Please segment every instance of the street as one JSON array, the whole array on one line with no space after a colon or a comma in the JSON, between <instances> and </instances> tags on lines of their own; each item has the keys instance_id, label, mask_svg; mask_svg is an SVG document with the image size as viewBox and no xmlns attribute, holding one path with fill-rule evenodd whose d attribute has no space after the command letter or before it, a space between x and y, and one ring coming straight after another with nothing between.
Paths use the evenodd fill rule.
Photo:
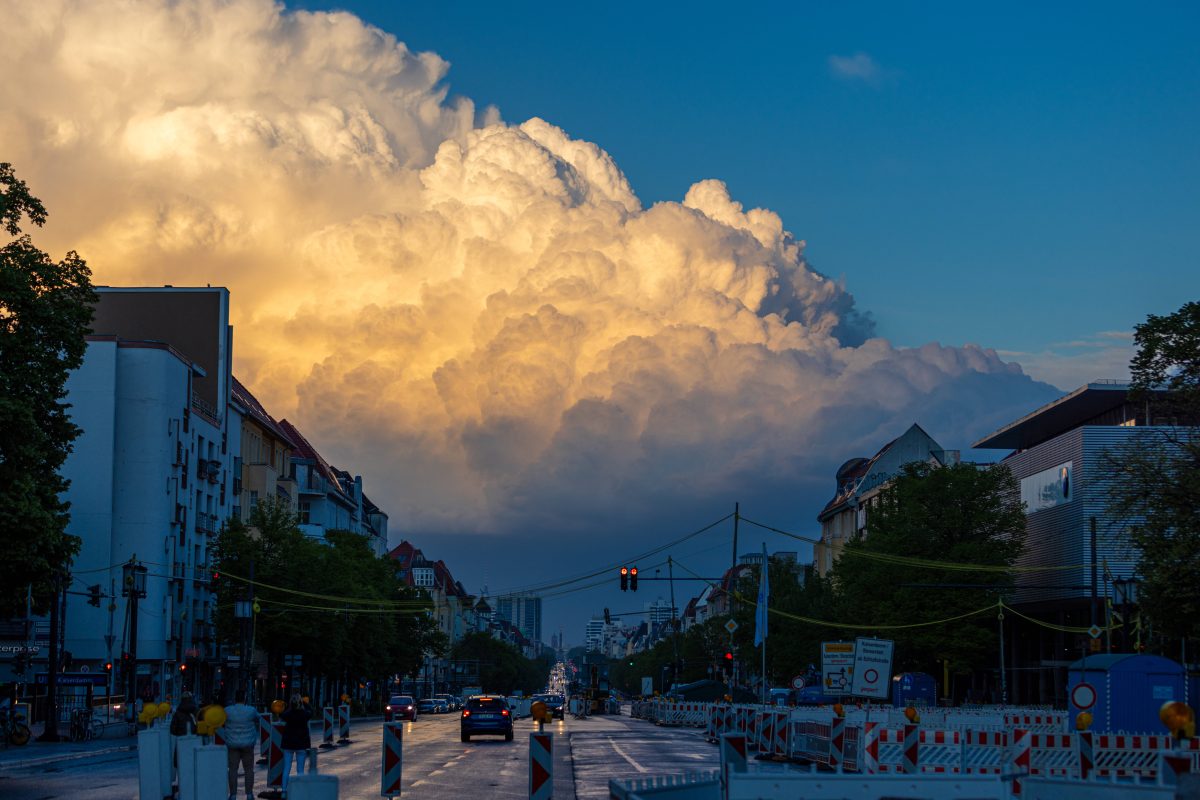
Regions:
<instances>
[{"instance_id":1,"label":"street","mask_svg":"<svg viewBox=\"0 0 1200 800\"><path fill-rule=\"evenodd\" d=\"M555 734L555 798L608 798L608 779L711 769L717 764L717 748L703 741L696 729L663 728L623 716L557 721L545 729ZM403 796L413 798L456 798L460 797L515 798L528 796L528 735L535 727L528 718L517 721L515 742L507 743L500 737L484 737L465 744L459 741L458 714L428 715L404 726ZM132 751L9 769L0 760L0 796L33 800L86 797L90 800L131 800L138 797L136 752ZM380 722L366 721L351 726L352 744L319 754L319 772L338 776L342 800L379 797L380 782ZM266 767L256 767L255 794L265 789Z\"/></svg>"}]
</instances>

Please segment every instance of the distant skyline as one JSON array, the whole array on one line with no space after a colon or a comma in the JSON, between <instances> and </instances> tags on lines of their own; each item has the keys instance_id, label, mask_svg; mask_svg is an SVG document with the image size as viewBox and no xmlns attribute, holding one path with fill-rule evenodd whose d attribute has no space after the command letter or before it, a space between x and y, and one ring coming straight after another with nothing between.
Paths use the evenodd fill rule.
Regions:
<instances>
[{"instance_id":1,"label":"distant skyline","mask_svg":"<svg viewBox=\"0 0 1200 800\"><path fill-rule=\"evenodd\" d=\"M0 71L23 78L0 83L0 152L51 211L34 241L55 255L77 248L103 285L228 285L235 372L275 416L294 421L330 462L363 475L368 493L388 514L392 540L409 539L475 591L544 587L543 628L578 643L588 617L626 601L607 569L726 517L738 501L746 517L811 536L841 462L870 454L916 421L947 448L958 449L1088 380L1126 376L1133 325L1200 295L1193 240L1200 209L1200 8L1165 4L1134 14L1116 4L982 8L952 4L605 5L601 10L544 5L347 3L278 5L267 0L43 0L10 14ZM728 523L662 553L706 575L730 563ZM742 531L741 551L809 549L760 531Z\"/></svg>"}]
</instances>

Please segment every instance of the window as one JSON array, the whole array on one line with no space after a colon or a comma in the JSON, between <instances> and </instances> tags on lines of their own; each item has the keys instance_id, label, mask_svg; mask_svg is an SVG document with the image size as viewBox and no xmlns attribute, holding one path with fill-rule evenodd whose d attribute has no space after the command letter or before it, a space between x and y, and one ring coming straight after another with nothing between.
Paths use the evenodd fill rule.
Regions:
<instances>
[{"instance_id":1,"label":"window","mask_svg":"<svg viewBox=\"0 0 1200 800\"><path fill-rule=\"evenodd\" d=\"M299 508L299 522L302 524L310 524L311 509L309 501L301 501Z\"/></svg>"},{"instance_id":2,"label":"window","mask_svg":"<svg viewBox=\"0 0 1200 800\"><path fill-rule=\"evenodd\" d=\"M413 570L413 584L420 587L433 587L434 583L434 570L431 568L417 568Z\"/></svg>"},{"instance_id":3,"label":"window","mask_svg":"<svg viewBox=\"0 0 1200 800\"><path fill-rule=\"evenodd\" d=\"M249 490L249 500L248 507L251 513L254 510L258 503L259 499L259 492L255 490Z\"/></svg>"}]
</instances>

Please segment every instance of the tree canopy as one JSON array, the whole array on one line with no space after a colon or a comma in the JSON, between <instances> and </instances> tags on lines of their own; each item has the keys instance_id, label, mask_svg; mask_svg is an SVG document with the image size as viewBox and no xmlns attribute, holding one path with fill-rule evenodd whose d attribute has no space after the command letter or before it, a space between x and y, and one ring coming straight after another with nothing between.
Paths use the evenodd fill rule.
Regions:
<instances>
[{"instance_id":1,"label":"tree canopy","mask_svg":"<svg viewBox=\"0 0 1200 800\"><path fill-rule=\"evenodd\" d=\"M533 659L526 658L514 645L499 640L484 632L472 632L463 637L454 647L451 654L455 661L473 660L478 661L481 686L483 692L508 695L518 691L532 693L542 690L547 684L552 663L549 656L543 655Z\"/></svg>"},{"instance_id":2,"label":"tree canopy","mask_svg":"<svg viewBox=\"0 0 1200 800\"><path fill-rule=\"evenodd\" d=\"M95 302L88 265L73 250L58 262L36 247L20 226L24 218L40 227L48 216L43 205L16 176L11 164L0 162L0 224L13 239L0 248L0 530L4 538L4 558L0 560L0 617L14 616L24 612L27 590L31 591L35 612L45 612L54 594L55 576L63 572L80 546L77 538L66 533L70 505L62 498L70 483L59 473L80 430L69 418L65 384L70 372L82 365Z\"/></svg>"}]
</instances>

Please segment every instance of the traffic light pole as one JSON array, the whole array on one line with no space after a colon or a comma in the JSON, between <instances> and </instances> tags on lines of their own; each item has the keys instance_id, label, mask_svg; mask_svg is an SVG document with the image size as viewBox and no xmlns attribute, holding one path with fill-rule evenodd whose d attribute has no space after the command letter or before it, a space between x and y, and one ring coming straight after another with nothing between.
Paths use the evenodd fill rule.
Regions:
<instances>
[{"instance_id":1,"label":"traffic light pole","mask_svg":"<svg viewBox=\"0 0 1200 800\"><path fill-rule=\"evenodd\" d=\"M44 719L44 732L37 739L42 742L60 742L58 727L57 682L59 650L60 605L62 596L61 589L61 575L56 573L53 579L53 590L54 594L50 614L49 648L47 672L47 700Z\"/></svg>"}]
</instances>

